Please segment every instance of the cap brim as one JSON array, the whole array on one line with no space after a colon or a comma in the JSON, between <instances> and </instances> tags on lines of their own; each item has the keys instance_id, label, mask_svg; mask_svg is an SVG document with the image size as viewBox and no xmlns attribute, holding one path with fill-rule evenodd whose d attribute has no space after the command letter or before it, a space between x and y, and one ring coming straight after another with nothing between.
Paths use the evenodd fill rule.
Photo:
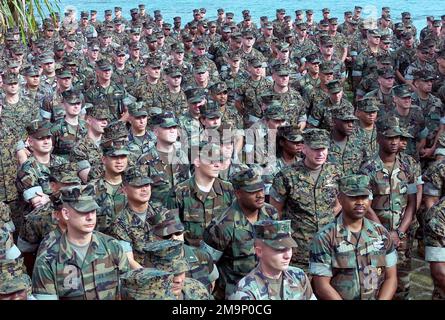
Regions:
<instances>
[{"instance_id":1,"label":"cap brim","mask_svg":"<svg viewBox=\"0 0 445 320\"><path fill-rule=\"evenodd\" d=\"M148 177L143 177L145 178L138 178L133 180L127 183L130 185L135 187L139 187L151 184L153 183L153 181L152 179Z\"/></svg>"},{"instance_id":2,"label":"cap brim","mask_svg":"<svg viewBox=\"0 0 445 320\"><path fill-rule=\"evenodd\" d=\"M372 193L369 189L363 188L364 189L359 189L343 191L341 192L348 196L352 197L363 196L368 196L372 195Z\"/></svg>"},{"instance_id":3,"label":"cap brim","mask_svg":"<svg viewBox=\"0 0 445 320\"><path fill-rule=\"evenodd\" d=\"M395 137L402 136L402 132L398 131L399 130L394 130L390 129L390 130L383 131L382 134L383 136L388 137Z\"/></svg>"},{"instance_id":4,"label":"cap brim","mask_svg":"<svg viewBox=\"0 0 445 320\"><path fill-rule=\"evenodd\" d=\"M291 248L298 247L297 243L295 241L292 237L286 237L288 238L284 238L276 240L263 240L263 242L272 248L278 250L282 250L287 248Z\"/></svg>"},{"instance_id":5,"label":"cap brim","mask_svg":"<svg viewBox=\"0 0 445 320\"><path fill-rule=\"evenodd\" d=\"M337 119L344 121L358 120L358 118L353 115L348 115L350 116L337 117Z\"/></svg>"},{"instance_id":6,"label":"cap brim","mask_svg":"<svg viewBox=\"0 0 445 320\"><path fill-rule=\"evenodd\" d=\"M108 152L107 151L106 156L115 156L128 155L131 153L127 150L113 150L115 151Z\"/></svg>"},{"instance_id":7,"label":"cap brim","mask_svg":"<svg viewBox=\"0 0 445 320\"><path fill-rule=\"evenodd\" d=\"M260 182L258 183L246 186L243 186L239 188L242 189L242 190L250 193L252 192L256 192L264 189L265 187L265 186L264 182Z\"/></svg>"},{"instance_id":8,"label":"cap brim","mask_svg":"<svg viewBox=\"0 0 445 320\"><path fill-rule=\"evenodd\" d=\"M305 143L306 145L312 149L317 149L328 148L329 146L330 145L326 142L321 143L317 142L314 142L316 143Z\"/></svg>"},{"instance_id":9,"label":"cap brim","mask_svg":"<svg viewBox=\"0 0 445 320\"><path fill-rule=\"evenodd\" d=\"M148 112L144 111L137 111L139 112L131 113L129 114L134 117L148 116Z\"/></svg>"},{"instance_id":10,"label":"cap brim","mask_svg":"<svg viewBox=\"0 0 445 320\"><path fill-rule=\"evenodd\" d=\"M96 201L92 200L79 200L81 201L72 202L68 202L69 206L81 213L87 213L100 208Z\"/></svg>"}]
</instances>

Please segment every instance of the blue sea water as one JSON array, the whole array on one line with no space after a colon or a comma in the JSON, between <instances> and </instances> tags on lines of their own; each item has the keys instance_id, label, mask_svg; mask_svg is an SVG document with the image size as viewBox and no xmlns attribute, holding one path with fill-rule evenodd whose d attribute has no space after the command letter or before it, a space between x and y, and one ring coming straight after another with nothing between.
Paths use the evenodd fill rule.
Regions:
<instances>
[{"instance_id":1,"label":"blue sea water","mask_svg":"<svg viewBox=\"0 0 445 320\"><path fill-rule=\"evenodd\" d=\"M124 16L128 18L130 9L135 8L141 3L145 4L146 11L153 15L153 10L160 9L166 22L172 22L173 16L181 16L184 24L192 19L192 9L205 7L207 11L206 19L216 19L217 8L223 8L227 11L235 12L235 21L241 21L241 10L249 9L254 20L258 23L260 17L265 15L274 20L276 8L284 8L288 14L295 18L295 9L313 9L316 22L322 18L321 9L327 7L331 9L331 17L337 17L343 22L343 12L353 9L356 4L364 7L362 15L365 19L371 17L377 20L381 15L381 6L390 6L393 20L399 21L401 12L407 11L411 12L414 24L419 31L426 25L426 16L432 15L438 18L445 13L445 0L430 0L426 1L410 0L341 1L335 0L307 1L289 0L272 1L268 0L257 1L229 0L202 0L198 1L186 0L169 1L165 0L108 1L102 0L79 0L75 2L67 0L60 0L60 11L64 12L69 8L73 8L79 17L80 11L94 9L98 10L98 16L102 21L104 9L112 9L116 6L122 7Z\"/></svg>"}]
</instances>

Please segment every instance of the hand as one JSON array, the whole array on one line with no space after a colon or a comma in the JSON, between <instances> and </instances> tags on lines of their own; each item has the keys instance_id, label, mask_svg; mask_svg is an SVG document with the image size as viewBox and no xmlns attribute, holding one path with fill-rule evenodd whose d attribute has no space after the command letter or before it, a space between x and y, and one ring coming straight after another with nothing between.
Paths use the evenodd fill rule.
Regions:
<instances>
[{"instance_id":1,"label":"hand","mask_svg":"<svg viewBox=\"0 0 445 320\"><path fill-rule=\"evenodd\" d=\"M129 120L129 113L127 109L122 113L120 120L124 122L128 122Z\"/></svg>"},{"instance_id":2,"label":"hand","mask_svg":"<svg viewBox=\"0 0 445 320\"><path fill-rule=\"evenodd\" d=\"M400 240L397 232L396 231L391 231L390 233L392 241L393 239L394 245L397 249L398 248L400 244L401 241Z\"/></svg>"},{"instance_id":3,"label":"hand","mask_svg":"<svg viewBox=\"0 0 445 320\"><path fill-rule=\"evenodd\" d=\"M345 61L349 62L352 61L352 57L348 56L347 56L345 60Z\"/></svg>"},{"instance_id":4,"label":"hand","mask_svg":"<svg viewBox=\"0 0 445 320\"><path fill-rule=\"evenodd\" d=\"M19 164L21 165L27 160L31 153L30 153L28 149L25 148L16 152L16 157Z\"/></svg>"},{"instance_id":5,"label":"hand","mask_svg":"<svg viewBox=\"0 0 445 320\"><path fill-rule=\"evenodd\" d=\"M432 156L434 153L435 149L433 148L422 148L420 151L420 157L423 158L428 158L432 157Z\"/></svg>"}]
</instances>

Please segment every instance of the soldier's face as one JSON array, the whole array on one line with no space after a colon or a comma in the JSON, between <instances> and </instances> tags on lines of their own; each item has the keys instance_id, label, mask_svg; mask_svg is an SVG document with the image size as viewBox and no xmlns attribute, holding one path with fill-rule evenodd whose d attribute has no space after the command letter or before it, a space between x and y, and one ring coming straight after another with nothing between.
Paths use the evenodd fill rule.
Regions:
<instances>
[{"instance_id":1,"label":"soldier's face","mask_svg":"<svg viewBox=\"0 0 445 320\"><path fill-rule=\"evenodd\" d=\"M370 205L370 201L369 196L365 195L366 196L358 196L354 197L348 196L342 193L341 193L339 197L339 201L342 206L343 213L345 217L352 221L362 219L365 215Z\"/></svg>"},{"instance_id":2,"label":"soldier's face","mask_svg":"<svg viewBox=\"0 0 445 320\"><path fill-rule=\"evenodd\" d=\"M68 78L57 78L57 82L60 88L65 89L69 89L71 87L72 83L72 78L70 77Z\"/></svg>"},{"instance_id":3,"label":"soldier's face","mask_svg":"<svg viewBox=\"0 0 445 320\"><path fill-rule=\"evenodd\" d=\"M242 38L242 42L243 46L249 48L253 46L255 42L255 38L252 36L247 36L249 37L244 37Z\"/></svg>"},{"instance_id":4,"label":"soldier's face","mask_svg":"<svg viewBox=\"0 0 445 320\"><path fill-rule=\"evenodd\" d=\"M333 73L320 73L320 79L323 84L326 85L326 84L334 79L334 77Z\"/></svg>"},{"instance_id":5,"label":"soldier's face","mask_svg":"<svg viewBox=\"0 0 445 320\"><path fill-rule=\"evenodd\" d=\"M131 53L132 58L135 59L139 59L140 55L140 50L139 48L135 48L130 51Z\"/></svg>"},{"instance_id":6,"label":"soldier's face","mask_svg":"<svg viewBox=\"0 0 445 320\"><path fill-rule=\"evenodd\" d=\"M148 76L153 79L158 79L160 78L161 68L159 67L155 67L149 66L146 68Z\"/></svg>"},{"instance_id":7,"label":"soldier's face","mask_svg":"<svg viewBox=\"0 0 445 320\"><path fill-rule=\"evenodd\" d=\"M412 101L410 96L406 97L398 97L394 96L394 101L397 107L399 107L403 109L407 109L411 108L412 102Z\"/></svg>"},{"instance_id":8,"label":"soldier's face","mask_svg":"<svg viewBox=\"0 0 445 320\"><path fill-rule=\"evenodd\" d=\"M334 123L336 130L345 136L349 136L353 133L354 127L354 121L352 120L346 120L334 119Z\"/></svg>"},{"instance_id":9,"label":"soldier's face","mask_svg":"<svg viewBox=\"0 0 445 320\"><path fill-rule=\"evenodd\" d=\"M194 72L194 76L197 82L204 82L209 78L209 74L208 71L203 72L195 73Z\"/></svg>"},{"instance_id":10,"label":"soldier's face","mask_svg":"<svg viewBox=\"0 0 445 320\"><path fill-rule=\"evenodd\" d=\"M90 50L88 51L89 53L90 58L94 60L97 60L99 54L99 50L93 49L95 50Z\"/></svg>"},{"instance_id":11,"label":"soldier's face","mask_svg":"<svg viewBox=\"0 0 445 320\"><path fill-rule=\"evenodd\" d=\"M286 139L282 139L280 143L281 146L286 153L291 155L294 156L302 152L303 146L303 142L300 142L290 141Z\"/></svg>"},{"instance_id":12,"label":"soldier's face","mask_svg":"<svg viewBox=\"0 0 445 320\"><path fill-rule=\"evenodd\" d=\"M34 151L35 152L41 154L46 154L51 152L52 148L52 141L51 136L47 136L47 137L38 138L30 137L29 142L30 145Z\"/></svg>"},{"instance_id":13,"label":"soldier's face","mask_svg":"<svg viewBox=\"0 0 445 320\"><path fill-rule=\"evenodd\" d=\"M228 97L228 92L225 90L216 94L212 95L212 97L215 101L221 105L225 105L227 103Z\"/></svg>"},{"instance_id":14,"label":"soldier's face","mask_svg":"<svg viewBox=\"0 0 445 320\"><path fill-rule=\"evenodd\" d=\"M151 194L151 186L150 184L138 187L127 185L124 187L124 191L126 194L129 202L132 203L142 204L147 202L150 200Z\"/></svg>"},{"instance_id":15,"label":"soldier's face","mask_svg":"<svg viewBox=\"0 0 445 320\"><path fill-rule=\"evenodd\" d=\"M234 149L234 145L231 143L225 143L221 145L221 149L223 154L223 156L225 159L229 159L232 158L233 151ZM223 135L224 137L224 132Z\"/></svg>"},{"instance_id":16,"label":"soldier's face","mask_svg":"<svg viewBox=\"0 0 445 320\"><path fill-rule=\"evenodd\" d=\"M48 63L44 63L43 66L43 70L46 74L50 74L54 72L55 68L55 64L54 62L50 62Z\"/></svg>"},{"instance_id":17,"label":"soldier's face","mask_svg":"<svg viewBox=\"0 0 445 320\"><path fill-rule=\"evenodd\" d=\"M333 54L334 48L333 50L333 46L329 46L331 45L327 46L322 46L321 49L323 55L328 55L328 56Z\"/></svg>"},{"instance_id":18,"label":"soldier's face","mask_svg":"<svg viewBox=\"0 0 445 320\"><path fill-rule=\"evenodd\" d=\"M158 127L154 129L154 133L159 141L165 143L170 144L175 143L178 137L178 129L177 127L173 127L167 128Z\"/></svg>"},{"instance_id":19,"label":"soldier's face","mask_svg":"<svg viewBox=\"0 0 445 320\"><path fill-rule=\"evenodd\" d=\"M262 29L263 36L264 34L267 38L268 37L272 36L273 32L273 28L266 28L268 27Z\"/></svg>"},{"instance_id":20,"label":"soldier's face","mask_svg":"<svg viewBox=\"0 0 445 320\"><path fill-rule=\"evenodd\" d=\"M237 59L237 60L228 59L230 66L234 68L239 68L240 66L240 64L241 60Z\"/></svg>"},{"instance_id":21,"label":"soldier's face","mask_svg":"<svg viewBox=\"0 0 445 320\"><path fill-rule=\"evenodd\" d=\"M366 125L369 126L375 123L375 122L377 118L377 112L371 112L357 111L357 116L360 120L362 122Z\"/></svg>"},{"instance_id":22,"label":"soldier's face","mask_svg":"<svg viewBox=\"0 0 445 320\"><path fill-rule=\"evenodd\" d=\"M201 120L202 125L207 129L217 129L221 124L221 117L217 117L213 118L202 117Z\"/></svg>"},{"instance_id":23,"label":"soldier's face","mask_svg":"<svg viewBox=\"0 0 445 320\"><path fill-rule=\"evenodd\" d=\"M87 118L87 123L91 129L92 130L99 134L103 134L104 132L104 128L107 126L108 122L106 119L97 119L93 117L89 116Z\"/></svg>"},{"instance_id":24,"label":"soldier's face","mask_svg":"<svg viewBox=\"0 0 445 320\"><path fill-rule=\"evenodd\" d=\"M105 156L103 157L103 161L105 168L106 171L115 174L120 174L124 172L127 167L128 163L128 159L126 155L120 155L118 156Z\"/></svg>"},{"instance_id":25,"label":"soldier's face","mask_svg":"<svg viewBox=\"0 0 445 320\"><path fill-rule=\"evenodd\" d=\"M203 158L199 159L201 160L196 160L194 163L197 170L204 176L210 178L217 178L219 174L219 173L222 169L222 162L220 161L211 161L207 159Z\"/></svg>"},{"instance_id":26,"label":"soldier's face","mask_svg":"<svg viewBox=\"0 0 445 320\"><path fill-rule=\"evenodd\" d=\"M112 74L112 70L98 70L97 74L101 81L107 81L111 79Z\"/></svg>"},{"instance_id":27,"label":"soldier's face","mask_svg":"<svg viewBox=\"0 0 445 320\"><path fill-rule=\"evenodd\" d=\"M426 81L421 80L417 80L416 83L416 85L420 91L422 91L426 93L431 93L432 91L433 82L432 80Z\"/></svg>"},{"instance_id":28,"label":"soldier's face","mask_svg":"<svg viewBox=\"0 0 445 320\"><path fill-rule=\"evenodd\" d=\"M252 211L254 211L260 209L264 206L265 200L265 193L264 188L255 192L248 192L240 189L235 191L235 196L236 194L237 199L241 204L244 207Z\"/></svg>"},{"instance_id":29,"label":"soldier's face","mask_svg":"<svg viewBox=\"0 0 445 320\"><path fill-rule=\"evenodd\" d=\"M131 126L135 131L140 132L144 131L147 125L148 117L146 116L142 116L136 117L130 116L130 122Z\"/></svg>"},{"instance_id":30,"label":"soldier's face","mask_svg":"<svg viewBox=\"0 0 445 320\"><path fill-rule=\"evenodd\" d=\"M138 33L134 33L132 34L131 35L131 42L139 42L140 38L140 34Z\"/></svg>"},{"instance_id":31,"label":"soldier's face","mask_svg":"<svg viewBox=\"0 0 445 320\"><path fill-rule=\"evenodd\" d=\"M380 37L370 36L369 35L368 40L372 45L379 45L381 40L381 38Z\"/></svg>"},{"instance_id":32,"label":"soldier's face","mask_svg":"<svg viewBox=\"0 0 445 320\"><path fill-rule=\"evenodd\" d=\"M306 65L307 69L310 74L315 74L319 73L319 64L317 63L307 63Z\"/></svg>"},{"instance_id":33,"label":"soldier's face","mask_svg":"<svg viewBox=\"0 0 445 320\"><path fill-rule=\"evenodd\" d=\"M116 62L118 65L122 65L124 64L126 60L126 56L124 55L120 55L115 57Z\"/></svg>"},{"instance_id":34,"label":"soldier's face","mask_svg":"<svg viewBox=\"0 0 445 320\"><path fill-rule=\"evenodd\" d=\"M255 247L256 251L256 254L261 261L261 265L264 270L274 273L278 271L284 271L288 269L292 255L292 248L287 248L280 250L274 249L263 243L260 245Z\"/></svg>"},{"instance_id":35,"label":"soldier's face","mask_svg":"<svg viewBox=\"0 0 445 320\"><path fill-rule=\"evenodd\" d=\"M399 147L399 151L405 151L407 147L408 143L408 139L403 137L400 138Z\"/></svg>"},{"instance_id":36,"label":"soldier's face","mask_svg":"<svg viewBox=\"0 0 445 320\"><path fill-rule=\"evenodd\" d=\"M172 55L175 62L181 63L183 61L184 57L184 52L172 52Z\"/></svg>"},{"instance_id":37,"label":"soldier's face","mask_svg":"<svg viewBox=\"0 0 445 320\"><path fill-rule=\"evenodd\" d=\"M81 104L80 102L78 103L72 103L74 104L68 103L64 103L64 106L66 114L73 117L79 115L81 110Z\"/></svg>"},{"instance_id":38,"label":"soldier's face","mask_svg":"<svg viewBox=\"0 0 445 320\"><path fill-rule=\"evenodd\" d=\"M277 128L284 125L286 121L283 119L268 119L267 121L267 125L269 129L279 129Z\"/></svg>"},{"instance_id":39,"label":"soldier's face","mask_svg":"<svg viewBox=\"0 0 445 320\"><path fill-rule=\"evenodd\" d=\"M303 148L303 152L306 156L305 160L310 167L317 167L322 165L326 162L328 153L328 149L326 148L321 148L313 149L306 145L305 144Z\"/></svg>"},{"instance_id":40,"label":"soldier's face","mask_svg":"<svg viewBox=\"0 0 445 320\"><path fill-rule=\"evenodd\" d=\"M395 79L393 78L388 78L378 77L378 82L381 87L387 90L391 89L393 87Z\"/></svg>"},{"instance_id":41,"label":"soldier's face","mask_svg":"<svg viewBox=\"0 0 445 320\"><path fill-rule=\"evenodd\" d=\"M89 234L93 232L96 224L96 210L91 211L86 213L81 213L75 210L67 205L62 208L62 215L67 224L68 232L71 230L79 234Z\"/></svg>"},{"instance_id":42,"label":"soldier's face","mask_svg":"<svg viewBox=\"0 0 445 320\"><path fill-rule=\"evenodd\" d=\"M19 90L19 85L18 83L14 83L8 84L4 83L3 85L3 89L4 89L6 94L13 95L17 94Z\"/></svg>"},{"instance_id":43,"label":"soldier's face","mask_svg":"<svg viewBox=\"0 0 445 320\"><path fill-rule=\"evenodd\" d=\"M278 85L280 87L287 87L289 83L289 75L280 75L274 74L273 77L273 79L276 85Z\"/></svg>"},{"instance_id":44,"label":"soldier's face","mask_svg":"<svg viewBox=\"0 0 445 320\"><path fill-rule=\"evenodd\" d=\"M171 288L172 293L176 296L180 295L184 285L184 281L186 276L185 273L180 273L182 274L175 275L173 279L172 290Z\"/></svg>"},{"instance_id":45,"label":"soldier's face","mask_svg":"<svg viewBox=\"0 0 445 320\"><path fill-rule=\"evenodd\" d=\"M163 35L162 37L158 37L157 39L157 43L158 47L162 47L164 45L165 41L165 37Z\"/></svg>"},{"instance_id":46,"label":"soldier's face","mask_svg":"<svg viewBox=\"0 0 445 320\"><path fill-rule=\"evenodd\" d=\"M181 84L182 80L182 76L180 75L173 77L169 76L167 77L168 81L168 84L172 87L179 87Z\"/></svg>"},{"instance_id":47,"label":"soldier's face","mask_svg":"<svg viewBox=\"0 0 445 320\"><path fill-rule=\"evenodd\" d=\"M26 290L21 290L16 292L8 294L0 294L0 301L3 300L27 300L27 294Z\"/></svg>"},{"instance_id":48,"label":"soldier's face","mask_svg":"<svg viewBox=\"0 0 445 320\"><path fill-rule=\"evenodd\" d=\"M386 137L382 135L378 135L378 142L382 151L388 154L394 154L398 152L399 148L400 141L400 137L399 136L393 137Z\"/></svg>"}]
</instances>

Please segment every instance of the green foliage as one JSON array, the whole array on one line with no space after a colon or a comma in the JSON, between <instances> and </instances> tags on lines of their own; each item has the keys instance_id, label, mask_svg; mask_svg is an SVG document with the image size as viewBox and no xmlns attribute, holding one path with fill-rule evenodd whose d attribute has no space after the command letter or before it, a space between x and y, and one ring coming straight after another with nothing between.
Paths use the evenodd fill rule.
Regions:
<instances>
[{"instance_id":1,"label":"green foliage","mask_svg":"<svg viewBox=\"0 0 445 320\"><path fill-rule=\"evenodd\" d=\"M43 20L48 12L51 15L60 10L58 4L59 0L8 0L0 2L0 28L1 34L4 34L6 28L18 26L23 40L25 40L28 36L32 36L38 32L38 28L37 17Z\"/></svg>"}]
</instances>

